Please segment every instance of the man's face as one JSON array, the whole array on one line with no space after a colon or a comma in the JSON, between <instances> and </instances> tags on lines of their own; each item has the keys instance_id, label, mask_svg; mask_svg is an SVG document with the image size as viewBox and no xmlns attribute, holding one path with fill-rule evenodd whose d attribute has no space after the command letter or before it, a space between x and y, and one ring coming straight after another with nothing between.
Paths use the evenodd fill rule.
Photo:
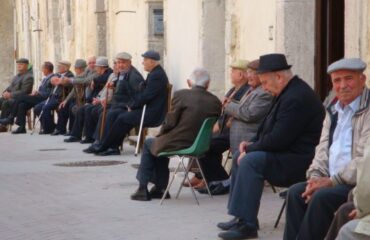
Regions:
<instances>
[{"instance_id":1,"label":"man's face","mask_svg":"<svg viewBox=\"0 0 370 240\"><path fill-rule=\"evenodd\" d=\"M89 69L94 70L95 69L96 59L94 58L89 58L88 61L88 67Z\"/></svg>"},{"instance_id":2,"label":"man's face","mask_svg":"<svg viewBox=\"0 0 370 240\"><path fill-rule=\"evenodd\" d=\"M248 84L253 88L255 88L259 86L260 84L261 86L261 82L255 70L253 70L249 69L248 72Z\"/></svg>"},{"instance_id":3,"label":"man's face","mask_svg":"<svg viewBox=\"0 0 370 240\"><path fill-rule=\"evenodd\" d=\"M120 72L125 71L125 72L129 70L131 66L131 61L129 60L122 59L118 59L116 60L117 64L117 67Z\"/></svg>"},{"instance_id":4,"label":"man's face","mask_svg":"<svg viewBox=\"0 0 370 240\"><path fill-rule=\"evenodd\" d=\"M21 63L17 63L17 69L19 73L23 73L27 71L28 65L29 64Z\"/></svg>"},{"instance_id":5,"label":"man's face","mask_svg":"<svg viewBox=\"0 0 370 240\"><path fill-rule=\"evenodd\" d=\"M98 74L101 75L104 73L105 68L100 66L95 66L95 69Z\"/></svg>"},{"instance_id":6,"label":"man's face","mask_svg":"<svg viewBox=\"0 0 370 240\"><path fill-rule=\"evenodd\" d=\"M81 68L75 67L75 73L78 75L82 74L84 72L84 68Z\"/></svg>"},{"instance_id":7,"label":"man's face","mask_svg":"<svg viewBox=\"0 0 370 240\"><path fill-rule=\"evenodd\" d=\"M44 76L47 76L49 74L49 70L43 65L41 70Z\"/></svg>"},{"instance_id":8,"label":"man's face","mask_svg":"<svg viewBox=\"0 0 370 240\"><path fill-rule=\"evenodd\" d=\"M231 71L230 75L231 79L231 83L234 85L238 85L241 84L241 83L244 78L244 74L242 70L234 68L232 68Z\"/></svg>"},{"instance_id":9,"label":"man's face","mask_svg":"<svg viewBox=\"0 0 370 240\"><path fill-rule=\"evenodd\" d=\"M150 72L153 68L154 64L155 66L155 61L149 58L143 58L143 62L142 63L144 67L144 70Z\"/></svg>"},{"instance_id":10,"label":"man's face","mask_svg":"<svg viewBox=\"0 0 370 240\"><path fill-rule=\"evenodd\" d=\"M59 64L57 65L58 73L62 73L67 72L67 66L66 66L62 64Z\"/></svg>"},{"instance_id":11,"label":"man's face","mask_svg":"<svg viewBox=\"0 0 370 240\"><path fill-rule=\"evenodd\" d=\"M333 90L335 91L337 97L341 104L345 106L349 104L359 96L361 95L363 90L365 86L366 79L365 75L359 72L347 70L338 70L330 74L333 86Z\"/></svg>"},{"instance_id":12,"label":"man's face","mask_svg":"<svg viewBox=\"0 0 370 240\"><path fill-rule=\"evenodd\" d=\"M267 72L269 73L258 74L258 76L260 80L262 86L265 91L270 93L273 96L277 96L280 94L281 90L281 88L279 84L279 77L276 73L272 72Z\"/></svg>"}]
</instances>

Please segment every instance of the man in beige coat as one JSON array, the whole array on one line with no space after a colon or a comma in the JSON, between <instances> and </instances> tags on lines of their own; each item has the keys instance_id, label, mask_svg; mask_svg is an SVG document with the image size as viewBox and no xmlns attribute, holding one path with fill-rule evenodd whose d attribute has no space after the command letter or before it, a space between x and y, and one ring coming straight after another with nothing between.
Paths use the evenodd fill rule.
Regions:
<instances>
[{"instance_id":1,"label":"man in beige coat","mask_svg":"<svg viewBox=\"0 0 370 240\"><path fill-rule=\"evenodd\" d=\"M195 139L201 126L206 118L219 116L221 112L221 102L216 96L207 91L210 80L208 72L203 68L196 68L188 80L188 84L191 89L185 89L175 92L172 100L171 111L167 113L165 121L161 128L159 135L155 138L149 139L145 141L139 169L138 168L137 178L140 185L137 191L131 197L132 200L148 201L154 198L161 198L168 184L169 172L168 166L169 162L169 158L165 157L158 157L159 153L165 151L172 151L190 147ZM156 185L148 193L147 186L150 181Z\"/></svg>"},{"instance_id":2,"label":"man in beige coat","mask_svg":"<svg viewBox=\"0 0 370 240\"><path fill-rule=\"evenodd\" d=\"M370 92L365 86L366 77L363 73L367 65L360 59L342 59L330 65L328 69L336 96L338 101L327 108L327 114L324 124L319 145L317 146L315 156L312 163L307 172L307 182L298 183L289 188L287 197L286 226L284 236L284 240L297 239L324 239L336 210L347 200L348 193L356 184L356 169L363 161L365 143L370 135Z\"/></svg>"}]
</instances>

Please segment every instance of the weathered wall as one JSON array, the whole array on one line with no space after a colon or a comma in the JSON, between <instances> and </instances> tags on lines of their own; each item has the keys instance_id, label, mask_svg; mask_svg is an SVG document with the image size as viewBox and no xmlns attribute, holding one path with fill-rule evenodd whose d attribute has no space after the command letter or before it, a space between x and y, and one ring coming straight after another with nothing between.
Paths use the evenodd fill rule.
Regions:
<instances>
[{"instance_id":1,"label":"weathered wall","mask_svg":"<svg viewBox=\"0 0 370 240\"><path fill-rule=\"evenodd\" d=\"M13 12L13 5L11 1L0 1L0 8L2 11L0 19L0 34L1 38L0 51L0 71L1 75L0 82L0 91L2 92L4 88L8 85L14 73L14 37Z\"/></svg>"}]
</instances>

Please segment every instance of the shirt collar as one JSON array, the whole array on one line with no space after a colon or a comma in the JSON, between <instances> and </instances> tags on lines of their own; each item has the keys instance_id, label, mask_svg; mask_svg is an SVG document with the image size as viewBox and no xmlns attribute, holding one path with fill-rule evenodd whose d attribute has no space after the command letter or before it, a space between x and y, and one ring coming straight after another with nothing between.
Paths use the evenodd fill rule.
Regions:
<instances>
[{"instance_id":1,"label":"shirt collar","mask_svg":"<svg viewBox=\"0 0 370 240\"><path fill-rule=\"evenodd\" d=\"M344 108L342 108L341 104L340 106L340 101L337 101L336 105L335 103L335 108L337 112L341 111L345 111L343 110L348 107L350 108L352 112L356 112L359 108L360 106L360 102L361 96L359 96L348 105Z\"/></svg>"}]
</instances>

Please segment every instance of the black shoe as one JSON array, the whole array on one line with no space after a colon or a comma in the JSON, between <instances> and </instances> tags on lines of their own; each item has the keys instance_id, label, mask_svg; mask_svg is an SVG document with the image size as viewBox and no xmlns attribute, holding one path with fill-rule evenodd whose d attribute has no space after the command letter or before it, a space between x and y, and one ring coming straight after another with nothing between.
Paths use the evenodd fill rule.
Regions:
<instances>
[{"instance_id":1,"label":"black shoe","mask_svg":"<svg viewBox=\"0 0 370 240\"><path fill-rule=\"evenodd\" d=\"M50 134L53 136L62 135L66 134L65 133L65 132L57 130L54 130L54 132Z\"/></svg>"},{"instance_id":2,"label":"black shoe","mask_svg":"<svg viewBox=\"0 0 370 240\"><path fill-rule=\"evenodd\" d=\"M147 189L145 188L146 189L142 188L139 188L135 193L131 195L131 199L133 200L140 201L150 201L151 199L151 197Z\"/></svg>"},{"instance_id":3,"label":"black shoe","mask_svg":"<svg viewBox=\"0 0 370 240\"><path fill-rule=\"evenodd\" d=\"M83 152L88 153L96 153L97 151L101 146L102 145L97 144L93 144L91 145L87 148L83 150Z\"/></svg>"},{"instance_id":4,"label":"black shoe","mask_svg":"<svg viewBox=\"0 0 370 240\"><path fill-rule=\"evenodd\" d=\"M236 240L251 239L258 238L258 236L257 229L250 227L244 224L243 224L238 227L238 228L224 232L222 232L217 236L220 238L224 240Z\"/></svg>"},{"instance_id":5,"label":"black shoe","mask_svg":"<svg viewBox=\"0 0 370 240\"><path fill-rule=\"evenodd\" d=\"M22 134L26 133L26 131L25 127L18 127L16 130L12 131L12 134Z\"/></svg>"},{"instance_id":6,"label":"black shoe","mask_svg":"<svg viewBox=\"0 0 370 240\"><path fill-rule=\"evenodd\" d=\"M72 136L68 137L70 138L64 139L64 142L70 143L73 142L78 142L82 139Z\"/></svg>"},{"instance_id":7,"label":"black shoe","mask_svg":"<svg viewBox=\"0 0 370 240\"><path fill-rule=\"evenodd\" d=\"M0 124L5 125L12 124L10 125L14 124L14 118L10 117L8 117L6 118L0 119Z\"/></svg>"},{"instance_id":8,"label":"black shoe","mask_svg":"<svg viewBox=\"0 0 370 240\"><path fill-rule=\"evenodd\" d=\"M229 230L238 225L239 222L240 224L240 219L236 217L234 217L234 218L227 222L221 222L217 224L217 227L221 229L226 231Z\"/></svg>"},{"instance_id":9,"label":"black shoe","mask_svg":"<svg viewBox=\"0 0 370 240\"><path fill-rule=\"evenodd\" d=\"M94 139L88 138L86 138L82 140L79 142L82 144L89 144L94 142Z\"/></svg>"},{"instance_id":10,"label":"black shoe","mask_svg":"<svg viewBox=\"0 0 370 240\"><path fill-rule=\"evenodd\" d=\"M39 133L39 135L49 135L53 132L47 132L43 130L42 129Z\"/></svg>"},{"instance_id":11,"label":"black shoe","mask_svg":"<svg viewBox=\"0 0 370 240\"><path fill-rule=\"evenodd\" d=\"M229 192L229 186L225 186L222 184L219 185L211 191L211 194L214 195L221 195L228 194Z\"/></svg>"},{"instance_id":12,"label":"black shoe","mask_svg":"<svg viewBox=\"0 0 370 240\"><path fill-rule=\"evenodd\" d=\"M165 191L165 189L157 189L156 186L153 186L149 192L150 197L153 199L162 199L163 195ZM170 199L171 197L168 191L165 198L166 199Z\"/></svg>"},{"instance_id":13,"label":"black shoe","mask_svg":"<svg viewBox=\"0 0 370 240\"><path fill-rule=\"evenodd\" d=\"M105 150L102 149L104 148L100 148L96 150L95 154L99 156L107 156L116 155L120 155L120 150L117 148L109 148Z\"/></svg>"},{"instance_id":14,"label":"black shoe","mask_svg":"<svg viewBox=\"0 0 370 240\"><path fill-rule=\"evenodd\" d=\"M62 135L66 136L71 136L71 131L68 131L64 134Z\"/></svg>"}]
</instances>

